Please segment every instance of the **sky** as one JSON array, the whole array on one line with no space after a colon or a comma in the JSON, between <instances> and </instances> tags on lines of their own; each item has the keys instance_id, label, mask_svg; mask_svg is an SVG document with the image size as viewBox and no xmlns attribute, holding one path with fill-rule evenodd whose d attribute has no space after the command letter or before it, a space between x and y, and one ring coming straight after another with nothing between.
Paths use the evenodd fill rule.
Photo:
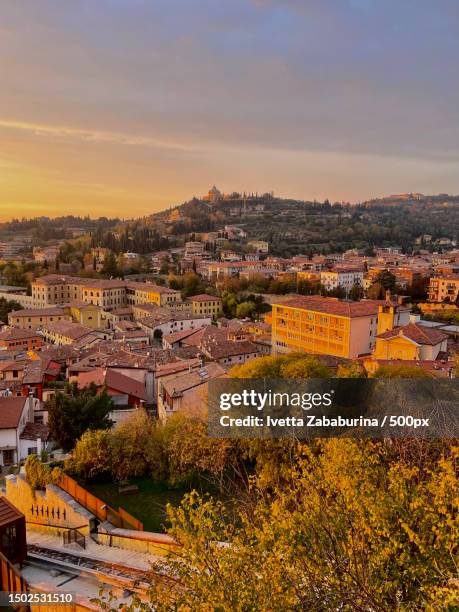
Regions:
<instances>
[{"instance_id":1,"label":"sky","mask_svg":"<svg viewBox=\"0 0 459 612\"><path fill-rule=\"evenodd\" d=\"M128 218L150 214L205 193L214 183L223 191L271 191L287 197L356 201L399 192L459 193L459 2L453 0L202 0L0 0L0 219L43 215L82 214Z\"/></svg>"}]
</instances>

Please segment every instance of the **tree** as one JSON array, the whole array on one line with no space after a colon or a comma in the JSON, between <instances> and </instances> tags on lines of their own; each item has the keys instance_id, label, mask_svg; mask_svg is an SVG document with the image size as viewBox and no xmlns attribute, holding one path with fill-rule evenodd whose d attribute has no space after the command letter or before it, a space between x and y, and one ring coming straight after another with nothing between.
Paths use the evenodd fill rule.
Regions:
<instances>
[{"instance_id":1,"label":"tree","mask_svg":"<svg viewBox=\"0 0 459 612\"><path fill-rule=\"evenodd\" d=\"M89 430L85 432L77 442L72 452L71 456L66 462L65 467L68 471L81 477L85 480L91 480L95 478L103 478L111 473L110 431L107 429L99 429L95 431Z\"/></svg>"},{"instance_id":2,"label":"tree","mask_svg":"<svg viewBox=\"0 0 459 612\"><path fill-rule=\"evenodd\" d=\"M106 429L112 425L109 414L113 407L113 402L105 390L98 394L96 386L91 385L81 390L74 384L68 386L65 392L58 392L44 404L49 413L48 422L51 438L67 451L71 450L77 441L86 430Z\"/></svg>"},{"instance_id":3,"label":"tree","mask_svg":"<svg viewBox=\"0 0 459 612\"><path fill-rule=\"evenodd\" d=\"M236 318L249 318L253 315L256 309L254 302L250 301L245 301L238 304L236 308Z\"/></svg>"},{"instance_id":4,"label":"tree","mask_svg":"<svg viewBox=\"0 0 459 612\"><path fill-rule=\"evenodd\" d=\"M47 484L59 484L63 472L58 468L53 468L41 462L37 455L31 454L26 459L24 466L26 480L33 490L40 489L45 489Z\"/></svg>"},{"instance_id":5,"label":"tree","mask_svg":"<svg viewBox=\"0 0 459 612\"><path fill-rule=\"evenodd\" d=\"M359 284L354 284L350 291L349 296L351 300L358 301L362 299L363 295L363 289L361 285Z\"/></svg>"},{"instance_id":6,"label":"tree","mask_svg":"<svg viewBox=\"0 0 459 612\"><path fill-rule=\"evenodd\" d=\"M152 419L148 415L145 410L139 409L125 421L117 425L110 437L109 443L110 449L112 473L114 478L119 481L146 474L151 473L161 464L161 447L157 430Z\"/></svg>"},{"instance_id":7,"label":"tree","mask_svg":"<svg viewBox=\"0 0 459 612\"><path fill-rule=\"evenodd\" d=\"M458 542L457 500L459 496L459 483L452 456L435 461L430 470L423 473L399 460L386 466L382 442L331 439L318 442L315 449L302 445L290 467L289 479L268 495L257 478L251 483L249 504L237 504L235 520L228 520L230 509L220 501L200 497L196 492L187 495L179 508L167 507L171 526L169 533L181 546L167 558L168 577L163 580L154 579L150 594L151 609L166 611L172 609L207 610L406 610L411 609L454 610L458 603L456 554ZM129 609L134 610L139 603L135 598Z\"/></svg>"},{"instance_id":8,"label":"tree","mask_svg":"<svg viewBox=\"0 0 459 612\"><path fill-rule=\"evenodd\" d=\"M367 296L369 299L380 300L385 298L385 292L384 288L380 283L376 282L375 282L368 288L367 292Z\"/></svg>"},{"instance_id":9,"label":"tree","mask_svg":"<svg viewBox=\"0 0 459 612\"><path fill-rule=\"evenodd\" d=\"M119 276L119 270L116 258L114 253L111 250L106 257L104 261L103 266L101 271L104 276L111 277L115 277Z\"/></svg>"},{"instance_id":10,"label":"tree","mask_svg":"<svg viewBox=\"0 0 459 612\"><path fill-rule=\"evenodd\" d=\"M387 365L385 366L380 366L373 376L376 378L431 378L434 376L422 368L413 366L393 365Z\"/></svg>"},{"instance_id":11,"label":"tree","mask_svg":"<svg viewBox=\"0 0 459 612\"><path fill-rule=\"evenodd\" d=\"M385 290L389 290L393 291L396 286L396 277L388 270L381 270L375 278L375 282L381 285Z\"/></svg>"},{"instance_id":12,"label":"tree","mask_svg":"<svg viewBox=\"0 0 459 612\"><path fill-rule=\"evenodd\" d=\"M240 366L233 367L230 371L231 377L236 378L326 378L331 377L331 373L329 369L320 363L316 358L304 353L291 353L287 355L269 356L261 357L257 359L251 360Z\"/></svg>"},{"instance_id":13,"label":"tree","mask_svg":"<svg viewBox=\"0 0 459 612\"><path fill-rule=\"evenodd\" d=\"M6 300L3 296L0 300L0 321L7 323L8 319L8 314L13 311L22 309L22 305L18 302L14 300Z\"/></svg>"}]
</instances>

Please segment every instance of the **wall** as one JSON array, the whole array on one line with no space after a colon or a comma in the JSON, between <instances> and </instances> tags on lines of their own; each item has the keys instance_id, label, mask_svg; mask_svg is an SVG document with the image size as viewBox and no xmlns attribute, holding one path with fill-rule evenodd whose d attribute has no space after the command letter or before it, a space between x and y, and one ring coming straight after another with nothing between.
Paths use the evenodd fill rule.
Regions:
<instances>
[{"instance_id":1,"label":"wall","mask_svg":"<svg viewBox=\"0 0 459 612\"><path fill-rule=\"evenodd\" d=\"M7 475L6 480L6 498L26 516L26 522L38 524L73 528L77 528L84 533L88 533L90 528L94 524L95 516L80 505L68 494L55 485L48 485L45 491L33 491L22 475Z\"/></svg>"}]
</instances>

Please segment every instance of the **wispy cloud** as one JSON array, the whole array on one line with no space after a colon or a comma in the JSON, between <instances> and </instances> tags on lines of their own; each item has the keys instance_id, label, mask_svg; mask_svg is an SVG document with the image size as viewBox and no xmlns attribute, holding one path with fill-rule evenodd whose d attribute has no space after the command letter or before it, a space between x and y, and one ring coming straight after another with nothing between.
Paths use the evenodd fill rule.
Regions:
<instances>
[{"instance_id":1,"label":"wispy cloud","mask_svg":"<svg viewBox=\"0 0 459 612\"><path fill-rule=\"evenodd\" d=\"M197 145L171 141L147 136L139 136L118 132L76 128L72 127L48 125L18 121L4 120L0 119L0 128L22 131L31 133L37 136L48 136L60 138L69 138L90 143L103 143L142 147L171 150L185 152L193 152L202 150L202 147Z\"/></svg>"}]
</instances>

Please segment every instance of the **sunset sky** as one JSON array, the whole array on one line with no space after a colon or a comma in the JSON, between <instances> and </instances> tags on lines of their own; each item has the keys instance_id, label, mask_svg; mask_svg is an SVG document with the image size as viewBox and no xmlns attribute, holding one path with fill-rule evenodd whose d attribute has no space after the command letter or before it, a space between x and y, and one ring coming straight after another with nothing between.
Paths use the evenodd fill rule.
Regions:
<instances>
[{"instance_id":1,"label":"sunset sky","mask_svg":"<svg viewBox=\"0 0 459 612\"><path fill-rule=\"evenodd\" d=\"M84 214L128 217L148 214L206 192L214 183L222 190L270 191L292 197L358 201L369 197L409 191L459 193L459 0L199 0L0 0L0 219L37 215Z\"/></svg>"}]
</instances>

